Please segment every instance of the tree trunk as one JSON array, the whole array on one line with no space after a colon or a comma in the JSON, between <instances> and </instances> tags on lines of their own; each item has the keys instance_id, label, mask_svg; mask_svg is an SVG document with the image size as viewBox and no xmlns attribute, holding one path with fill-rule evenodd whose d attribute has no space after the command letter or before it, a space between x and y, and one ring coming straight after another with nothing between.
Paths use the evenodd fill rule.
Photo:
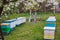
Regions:
<instances>
[{"instance_id":1,"label":"tree trunk","mask_svg":"<svg viewBox=\"0 0 60 40\"><path fill-rule=\"evenodd\" d=\"M32 18L32 11L30 9L30 15L29 22L31 22Z\"/></svg>"},{"instance_id":2,"label":"tree trunk","mask_svg":"<svg viewBox=\"0 0 60 40\"><path fill-rule=\"evenodd\" d=\"M3 40L4 40L3 33L2 32L1 25L2 19L1 14L3 10L3 6L1 7L0 8L0 35L2 39Z\"/></svg>"},{"instance_id":3,"label":"tree trunk","mask_svg":"<svg viewBox=\"0 0 60 40\"><path fill-rule=\"evenodd\" d=\"M0 3L2 3L0 7L0 32L1 40L4 40L4 38L1 26L2 20L2 16L1 16L3 9L4 6L2 5L5 5L7 1L5 0L1 0L2 2Z\"/></svg>"},{"instance_id":4,"label":"tree trunk","mask_svg":"<svg viewBox=\"0 0 60 40\"><path fill-rule=\"evenodd\" d=\"M54 10L53 11L55 17L56 10L54 5Z\"/></svg>"},{"instance_id":5,"label":"tree trunk","mask_svg":"<svg viewBox=\"0 0 60 40\"><path fill-rule=\"evenodd\" d=\"M35 10L34 17L34 22L36 22L37 18L37 12Z\"/></svg>"}]
</instances>

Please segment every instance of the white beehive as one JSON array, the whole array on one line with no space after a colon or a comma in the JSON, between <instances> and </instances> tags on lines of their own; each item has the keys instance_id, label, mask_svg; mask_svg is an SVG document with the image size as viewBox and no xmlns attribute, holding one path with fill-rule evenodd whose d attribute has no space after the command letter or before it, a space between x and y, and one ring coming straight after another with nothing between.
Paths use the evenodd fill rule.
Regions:
<instances>
[{"instance_id":1,"label":"white beehive","mask_svg":"<svg viewBox=\"0 0 60 40\"><path fill-rule=\"evenodd\" d=\"M16 19L10 19L12 20L7 20L3 23L9 23L10 25L11 30L13 30L16 26L16 21L15 23Z\"/></svg>"},{"instance_id":2,"label":"white beehive","mask_svg":"<svg viewBox=\"0 0 60 40\"><path fill-rule=\"evenodd\" d=\"M51 16L45 21L56 21L56 20L55 16Z\"/></svg>"},{"instance_id":3,"label":"white beehive","mask_svg":"<svg viewBox=\"0 0 60 40\"><path fill-rule=\"evenodd\" d=\"M25 22L26 22L26 18L24 17L20 17L16 19L16 25L19 25Z\"/></svg>"},{"instance_id":4,"label":"white beehive","mask_svg":"<svg viewBox=\"0 0 60 40\"><path fill-rule=\"evenodd\" d=\"M55 27L44 27L44 39L54 39L55 31Z\"/></svg>"}]
</instances>

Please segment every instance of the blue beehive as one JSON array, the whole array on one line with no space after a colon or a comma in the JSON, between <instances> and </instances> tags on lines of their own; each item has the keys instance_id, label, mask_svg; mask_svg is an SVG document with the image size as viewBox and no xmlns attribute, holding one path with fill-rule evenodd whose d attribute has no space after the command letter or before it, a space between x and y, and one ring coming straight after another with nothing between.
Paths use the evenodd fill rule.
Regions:
<instances>
[{"instance_id":1,"label":"blue beehive","mask_svg":"<svg viewBox=\"0 0 60 40\"><path fill-rule=\"evenodd\" d=\"M1 25L2 31L4 34L8 34L9 33L11 29L10 28L10 24L8 23L2 23Z\"/></svg>"},{"instance_id":2,"label":"blue beehive","mask_svg":"<svg viewBox=\"0 0 60 40\"><path fill-rule=\"evenodd\" d=\"M9 23L10 25L11 30L15 30L14 29L16 25L16 21L15 23L16 19L11 19L13 20L7 20L3 23Z\"/></svg>"},{"instance_id":3,"label":"blue beehive","mask_svg":"<svg viewBox=\"0 0 60 40\"><path fill-rule=\"evenodd\" d=\"M46 26L51 27L55 27L56 25L56 20L54 16L49 17L46 21Z\"/></svg>"}]
</instances>

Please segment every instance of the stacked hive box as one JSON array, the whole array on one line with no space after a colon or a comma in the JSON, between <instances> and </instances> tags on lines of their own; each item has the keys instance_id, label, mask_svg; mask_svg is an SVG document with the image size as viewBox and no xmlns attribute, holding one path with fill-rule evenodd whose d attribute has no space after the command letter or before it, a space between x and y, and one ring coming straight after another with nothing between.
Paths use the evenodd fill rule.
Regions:
<instances>
[{"instance_id":1,"label":"stacked hive box","mask_svg":"<svg viewBox=\"0 0 60 40\"><path fill-rule=\"evenodd\" d=\"M16 22L15 23L16 19L11 19L13 20L7 20L3 23L9 23L10 25L11 30L14 30L14 27L17 25L15 24Z\"/></svg>"},{"instance_id":2,"label":"stacked hive box","mask_svg":"<svg viewBox=\"0 0 60 40\"><path fill-rule=\"evenodd\" d=\"M54 40L55 31L56 25L56 20L54 16L49 17L46 21L46 26L44 28L44 39L49 40Z\"/></svg>"},{"instance_id":3,"label":"stacked hive box","mask_svg":"<svg viewBox=\"0 0 60 40\"><path fill-rule=\"evenodd\" d=\"M49 17L46 21L46 26L51 27L55 27L56 25L56 20L54 16Z\"/></svg>"},{"instance_id":4,"label":"stacked hive box","mask_svg":"<svg viewBox=\"0 0 60 40\"><path fill-rule=\"evenodd\" d=\"M3 23L10 23L10 26L11 30L15 30L13 29L17 26L15 25L19 25L25 22L26 22L26 18L24 17L20 17L15 19L9 20L7 20Z\"/></svg>"},{"instance_id":5,"label":"stacked hive box","mask_svg":"<svg viewBox=\"0 0 60 40\"><path fill-rule=\"evenodd\" d=\"M24 17L20 17L16 19L16 25L19 25L25 22L26 22L26 18Z\"/></svg>"},{"instance_id":6,"label":"stacked hive box","mask_svg":"<svg viewBox=\"0 0 60 40\"><path fill-rule=\"evenodd\" d=\"M3 23L1 24L2 30L2 31L4 34L8 34L10 31L10 24L8 23Z\"/></svg>"},{"instance_id":7,"label":"stacked hive box","mask_svg":"<svg viewBox=\"0 0 60 40\"><path fill-rule=\"evenodd\" d=\"M1 24L3 33L6 34L7 34L11 31L15 29L14 28L17 26L15 25L19 25L25 22L26 22L26 18L24 17L19 17L21 18L11 19L13 20L9 20L3 21L5 22Z\"/></svg>"},{"instance_id":8,"label":"stacked hive box","mask_svg":"<svg viewBox=\"0 0 60 40\"><path fill-rule=\"evenodd\" d=\"M44 39L47 40L54 40L55 31L55 27L45 27L44 30Z\"/></svg>"}]
</instances>

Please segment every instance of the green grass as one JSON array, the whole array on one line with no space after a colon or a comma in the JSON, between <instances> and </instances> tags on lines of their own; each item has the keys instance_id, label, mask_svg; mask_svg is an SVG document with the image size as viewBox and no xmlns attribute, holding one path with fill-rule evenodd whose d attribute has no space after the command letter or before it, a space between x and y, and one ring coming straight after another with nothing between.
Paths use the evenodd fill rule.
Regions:
<instances>
[{"instance_id":1,"label":"green grass","mask_svg":"<svg viewBox=\"0 0 60 40\"><path fill-rule=\"evenodd\" d=\"M27 22L23 24L16 27L14 31L12 31L9 35L5 36L5 40L43 40L44 32L43 34L44 31L45 21L43 22L44 21L39 21L35 23ZM60 14L58 12L56 15L57 23L56 21L56 26L57 24L56 29L55 40L60 40L60 21L59 23L60 18ZM25 16L28 20L29 16L29 13L24 13L26 14L21 13L23 14L11 14L13 15L9 16L11 20L12 19L18 17ZM41 18L42 20L46 20L49 16L54 15L52 13L48 14L43 13L45 14L40 13L38 15L37 13L37 18Z\"/></svg>"},{"instance_id":2,"label":"green grass","mask_svg":"<svg viewBox=\"0 0 60 40\"><path fill-rule=\"evenodd\" d=\"M57 18L56 26L57 24L56 29L56 35L55 33L56 37L55 35L55 40L60 40L60 14L56 14L56 20Z\"/></svg>"},{"instance_id":3,"label":"green grass","mask_svg":"<svg viewBox=\"0 0 60 40\"><path fill-rule=\"evenodd\" d=\"M43 22L39 22L32 24L34 23L30 23L26 22L26 23L19 26L15 28L15 30L11 32L8 36L5 36L5 40L42 40L43 38L43 28L45 23ZM40 26L40 24L41 24L41 25Z\"/></svg>"}]
</instances>

